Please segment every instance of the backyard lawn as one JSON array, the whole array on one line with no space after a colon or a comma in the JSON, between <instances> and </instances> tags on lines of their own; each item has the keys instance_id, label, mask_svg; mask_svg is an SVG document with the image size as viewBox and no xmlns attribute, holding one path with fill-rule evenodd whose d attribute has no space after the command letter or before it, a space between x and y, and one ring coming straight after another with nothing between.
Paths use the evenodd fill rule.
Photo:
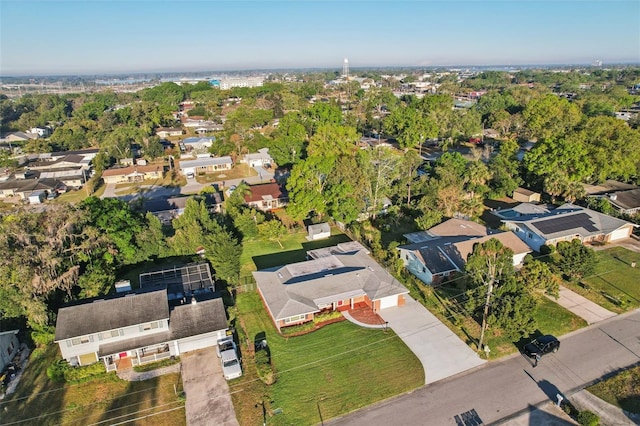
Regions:
<instances>
[{"instance_id":1,"label":"backyard lawn","mask_svg":"<svg viewBox=\"0 0 640 426\"><path fill-rule=\"evenodd\" d=\"M114 424L127 421L131 424L150 426L154 425L186 425L184 400L174 394L174 384L181 390L181 380L178 374L172 374L141 382L131 382L120 380L113 372L98 379L78 384L56 384L47 377L46 368L59 357L58 345L52 344L42 349L38 349L32 354L15 393L2 401L2 424L24 424L51 425L78 424Z\"/></svg>"},{"instance_id":2,"label":"backyard lawn","mask_svg":"<svg viewBox=\"0 0 640 426\"><path fill-rule=\"evenodd\" d=\"M569 288L609 310L618 313L629 311L640 307L640 254L621 247L613 247L605 250L597 251L598 263L593 275L582 280L582 284L570 283L564 284ZM636 267L631 266L632 262L636 262Z\"/></svg>"},{"instance_id":3,"label":"backyard lawn","mask_svg":"<svg viewBox=\"0 0 640 426\"><path fill-rule=\"evenodd\" d=\"M229 383L239 424L257 424L262 418L262 401L264 401L269 424L285 425L298 424L315 424L390 397L416 388L424 384L424 373L421 363L402 341L390 330L368 329L362 328L345 321L329 325L304 336L285 338L277 333L256 292L248 292L237 295L237 305L242 327L240 332L243 351L247 351L246 341L266 338L277 373L277 383L267 387L256 378L252 362L252 357L244 356L245 374L241 379Z\"/></svg>"},{"instance_id":4,"label":"backyard lawn","mask_svg":"<svg viewBox=\"0 0 640 426\"><path fill-rule=\"evenodd\" d=\"M332 236L327 239L315 241L308 241L304 238L308 235L304 231L288 234L279 241L283 247L282 249L276 241L252 240L243 242L243 252L241 258L241 277L245 277L250 276L252 271L273 267L306 260L306 251L319 248L332 246L344 242L351 241L346 235L337 233L336 229L332 229Z\"/></svg>"}]
</instances>

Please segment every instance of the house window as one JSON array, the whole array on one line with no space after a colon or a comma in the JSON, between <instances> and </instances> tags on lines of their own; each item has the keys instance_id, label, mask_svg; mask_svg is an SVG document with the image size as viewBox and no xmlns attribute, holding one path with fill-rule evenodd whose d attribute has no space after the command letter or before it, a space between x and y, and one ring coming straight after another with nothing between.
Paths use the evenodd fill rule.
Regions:
<instances>
[{"instance_id":1,"label":"house window","mask_svg":"<svg viewBox=\"0 0 640 426\"><path fill-rule=\"evenodd\" d=\"M99 336L98 336L100 340L105 340L117 337L123 335L123 330L111 330L113 331L104 332L99 334Z\"/></svg>"},{"instance_id":2,"label":"house window","mask_svg":"<svg viewBox=\"0 0 640 426\"><path fill-rule=\"evenodd\" d=\"M159 328L159 322L155 321L157 322L153 322L145 324L139 326L139 330L142 332L150 330Z\"/></svg>"},{"instance_id":3,"label":"house window","mask_svg":"<svg viewBox=\"0 0 640 426\"><path fill-rule=\"evenodd\" d=\"M337 306L343 306L344 302L343 300L339 300L338 302L337 300Z\"/></svg>"},{"instance_id":4,"label":"house window","mask_svg":"<svg viewBox=\"0 0 640 426\"><path fill-rule=\"evenodd\" d=\"M423 267L422 270L423 273L426 273L426 267Z\"/></svg>"},{"instance_id":5,"label":"house window","mask_svg":"<svg viewBox=\"0 0 640 426\"><path fill-rule=\"evenodd\" d=\"M284 321L286 324L298 322L306 319L306 314L301 314L303 315L298 315L287 318Z\"/></svg>"},{"instance_id":6,"label":"house window","mask_svg":"<svg viewBox=\"0 0 640 426\"><path fill-rule=\"evenodd\" d=\"M532 233L528 233L527 236L527 238L532 239L533 237Z\"/></svg>"},{"instance_id":7,"label":"house window","mask_svg":"<svg viewBox=\"0 0 640 426\"><path fill-rule=\"evenodd\" d=\"M93 336L82 336L84 337L75 338L71 340L71 344L74 346L75 346L88 343L94 341Z\"/></svg>"}]
</instances>

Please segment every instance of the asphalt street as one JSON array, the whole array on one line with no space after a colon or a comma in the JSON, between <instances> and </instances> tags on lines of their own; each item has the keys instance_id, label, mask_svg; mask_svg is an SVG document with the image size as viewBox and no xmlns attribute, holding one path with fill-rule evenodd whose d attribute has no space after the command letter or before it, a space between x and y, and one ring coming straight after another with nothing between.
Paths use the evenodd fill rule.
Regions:
<instances>
[{"instance_id":1,"label":"asphalt street","mask_svg":"<svg viewBox=\"0 0 640 426\"><path fill-rule=\"evenodd\" d=\"M535 369L529 359L519 354L477 368L466 373L425 386L412 392L357 411L341 418L325 421L325 425L410 425L427 424L431 425L491 424L532 411L533 407L555 401L558 393L571 400L571 396L593 382L607 375L636 364L640 362L640 309L631 313L615 317L562 337L560 350L555 354L545 355Z\"/></svg>"}]
</instances>

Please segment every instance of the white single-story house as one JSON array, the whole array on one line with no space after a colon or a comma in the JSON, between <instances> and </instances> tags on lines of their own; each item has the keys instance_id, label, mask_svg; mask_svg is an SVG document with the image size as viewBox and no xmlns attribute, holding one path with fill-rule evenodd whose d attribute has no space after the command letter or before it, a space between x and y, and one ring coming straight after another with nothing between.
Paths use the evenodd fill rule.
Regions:
<instances>
[{"instance_id":1,"label":"white single-story house","mask_svg":"<svg viewBox=\"0 0 640 426\"><path fill-rule=\"evenodd\" d=\"M187 137L179 143L184 147L184 150L189 151L195 150L196 151L202 150L206 150L212 146L215 141L215 137Z\"/></svg>"},{"instance_id":2,"label":"white single-story house","mask_svg":"<svg viewBox=\"0 0 640 426\"><path fill-rule=\"evenodd\" d=\"M476 244L485 242L494 238L513 251L513 264L515 268L521 266L526 255L533 251L512 232L493 231L477 223L454 218L428 230L406 235L404 236L412 243L397 247L403 262L408 271L427 284L436 284L453 273L464 271L466 263Z\"/></svg>"},{"instance_id":3,"label":"white single-story house","mask_svg":"<svg viewBox=\"0 0 640 426\"><path fill-rule=\"evenodd\" d=\"M152 291L142 291L131 294L120 294L102 299L83 300L76 305L60 308L56 322L55 341L59 345L63 358L73 365L87 365L100 361L104 363L108 372L159 360L194 350L215 346L218 339L224 337L228 328L224 305L221 298L212 298L213 292L189 295L185 303L170 306L166 288Z\"/></svg>"},{"instance_id":4,"label":"white single-story house","mask_svg":"<svg viewBox=\"0 0 640 426\"><path fill-rule=\"evenodd\" d=\"M43 190L38 190L31 192L28 197L28 200L30 204L41 204L47 196L47 192Z\"/></svg>"},{"instance_id":5,"label":"white single-story house","mask_svg":"<svg viewBox=\"0 0 640 426\"><path fill-rule=\"evenodd\" d=\"M273 160L269 154L269 148L260 148L257 153L252 153L244 155L244 162L248 164L251 167L269 167L273 164Z\"/></svg>"},{"instance_id":6,"label":"white single-story house","mask_svg":"<svg viewBox=\"0 0 640 426\"><path fill-rule=\"evenodd\" d=\"M165 127L161 127L157 129L156 128L155 134L161 138L165 138L171 136L181 136L183 133L183 129L181 128Z\"/></svg>"},{"instance_id":7,"label":"white single-story house","mask_svg":"<svg viewBox=\"0 0 640 426\"><path fill-rule=\"evenodd\" d=\"M108 184L113 183L126 183L137 182L149 179L162 179L164 171L163 166L159 165L132 165L132 166L121 168L113 168L103 171L102 176L104 182Z\"/></svg>"},{"instance_id":8,"label":"white single-story house","mask_svg":"<svg viewBox=\"0 0 640 426\"><path fill-rule=\"evenodd\" d=\"M372 259L365 248L357 242L350 242L327 248L307 252L310 260L253 272L259 293L267 310L278 330L283 327L312 321L315 315L322 312L348 310L358 306L368 306L375 312L391 307L399 306L405 303L404 295L409 291Z\"/></svg>"},{"instance_id":9,"label":"white single-story house","mask_svg":"<svg viewBox=\"0 0 640 426\"><path fill-rule=\"evenodd\" d=\"M11 330L9 331L0 332L0 372L4 371L5 367L10 363L17 354L20 348L20 344L17 336L20 330Z\"/></svg>"},{"instance_id":10,"label":"white single-story house","mask_svg":"<svg viewBox=\"0 0 640 426\"><path fill-rule=\"evenodd\" d=\"M498 212L505 226L514 232L517 236L534 250L539 251L543 245L554 245L561 241L571 241L577 238L584 243L594 242L605 243L617 241L629 238L635 225L629 222L600 213L586 208L567 203L555 209L545 209L541 212L530 214L511 214L509 209Z\"/></svg>"},{"instance_id":11,"label":"white single-story house","mask_svg":"<svg viewBox=\"0 0 640 426\"><path fill-rule=\"evenodd\" d=\"M231 170L233 166L233 161L230 156L226 156L222 157L211 157L199 158L192 160L179 160L179 167L182 174L186 176L194 176L200 173L208 173L229 170Z\"/></svg>"}]
</instances>

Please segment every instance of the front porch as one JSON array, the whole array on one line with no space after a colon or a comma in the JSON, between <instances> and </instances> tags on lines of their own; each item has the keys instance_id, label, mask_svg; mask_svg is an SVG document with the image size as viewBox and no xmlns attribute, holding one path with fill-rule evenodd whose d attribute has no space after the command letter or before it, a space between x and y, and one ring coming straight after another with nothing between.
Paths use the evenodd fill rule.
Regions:
<instances>
[{"instance_id":1,"label":"front porch","mask_svg":"<svg viewBox=\"0 0 640 426\"><path fill-rule=\"evenodd\" d=\"M344 317L351 322L364 327L371 328L386 328L387 324L384 319L377 314L368 304L363 302L357 304L351 309L347 309L341 310Z\"/></svg>"},{"instance_id":2,"label":"front porch","mask_svg":"<svg viewBox=\"0 0 640 426\"><path fill-rule=\"evenodd\" d=\"M161 345L147 347L136 349L118 354L114 354L103 358L104 363L107 371L122 371L136 366L150 363L171 357L171 352L169 349L169 344Z\"/></svg>"}]
</instances>

